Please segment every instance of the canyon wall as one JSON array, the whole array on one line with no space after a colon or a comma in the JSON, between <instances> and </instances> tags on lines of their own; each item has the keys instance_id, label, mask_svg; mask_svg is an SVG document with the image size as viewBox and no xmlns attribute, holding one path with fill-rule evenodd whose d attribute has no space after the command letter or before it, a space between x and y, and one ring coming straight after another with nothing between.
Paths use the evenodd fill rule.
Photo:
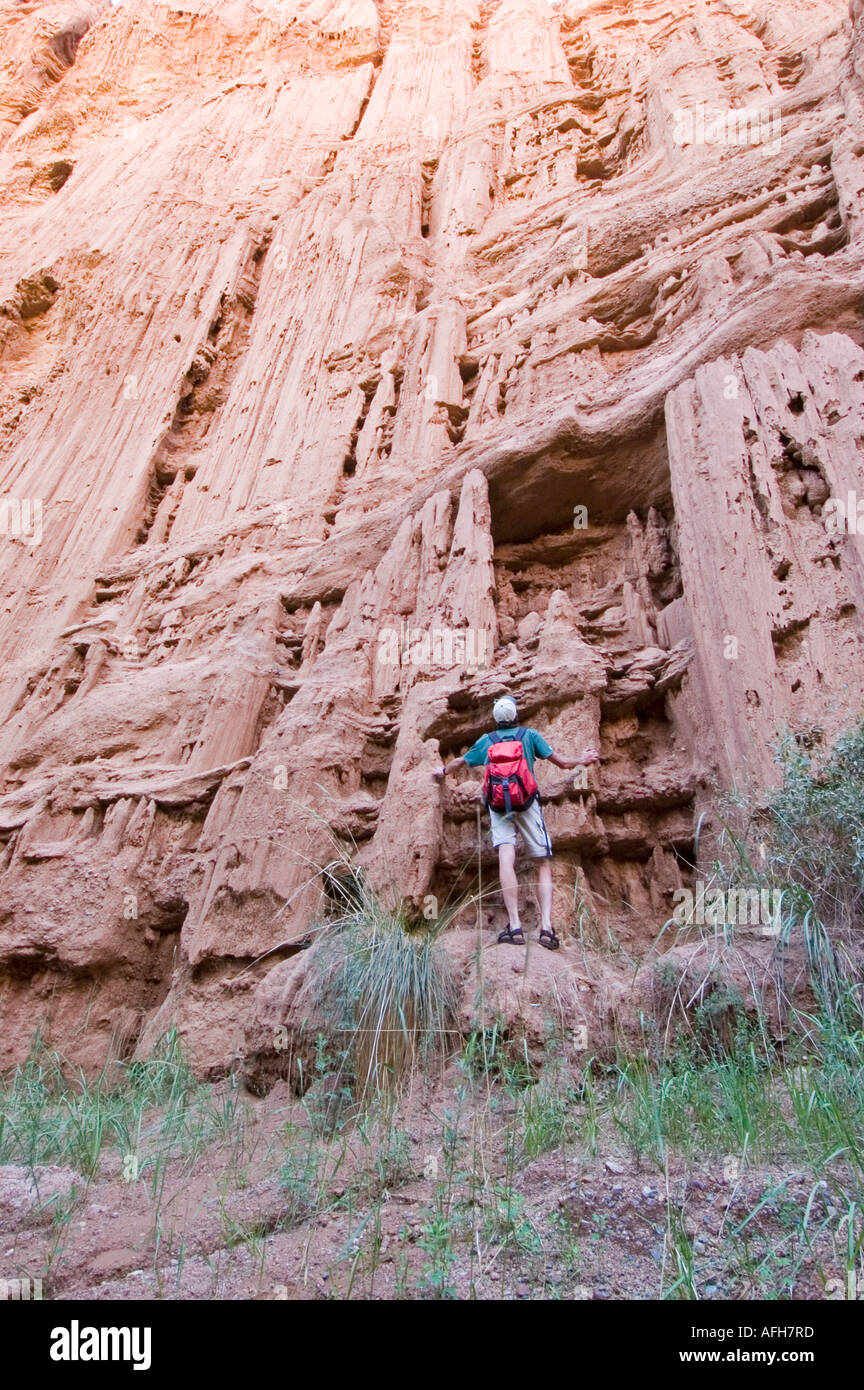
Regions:
<instances>
[{"instance_id":1,"label":"canyon wall","mask_svg":"<svg viewBox=\"0 0 864 1390\"><path fill-rule=\"evenodd\" d=\"M501 925L491 850L478 835L478 778L464 773L440 790L431 773L489 727L491 701L506 689L563 754L596 744L603 762L585 778L541 768L548 826L556 846L556 921L564 938L600 922L632 961L652 944L695 860L696 830L719 786L770 786L776 737L790 728L824 744L861 712L864 554L855 508L864 491L864 52L861 7L836 0L219 0L3 3L0 13L0 997L3 1065L25 1056L35 1028L87 1066L179 1028L203 1074L224 1071L298 978L300 951L327 902L327 878L357 864L384 896L418 915L487 883L481 928Z\"/></svg>"}]
</instances>

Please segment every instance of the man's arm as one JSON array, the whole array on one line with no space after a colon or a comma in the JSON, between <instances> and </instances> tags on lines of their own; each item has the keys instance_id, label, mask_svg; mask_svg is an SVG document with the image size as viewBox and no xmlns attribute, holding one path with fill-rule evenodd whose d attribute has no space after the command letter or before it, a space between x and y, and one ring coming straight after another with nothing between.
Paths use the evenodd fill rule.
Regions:
<instances>
[{"instance_id":1,"label":"man's arm","mask_svg":"<svg viewBox=\"0 0 864 1390\"><path fill-rule=\"evenodd\" d=\"M581 766L589 766L600 761L600 756L593 748L587 747L579 758L570 760L553 753L547 759L554 765L565 770L571 770Z\"/></svg>"},{"instance_id":2,"label":"man's arm","mask_svg":"<svg viewBox=\"0 0 864 1390\"><path fill-rule=\"evenodd\" d=\"M450 762L434 772L433 775L436 779L441 780L466 765L466 761L464 757L460 757Z\"/></svg>"}]
</instances>

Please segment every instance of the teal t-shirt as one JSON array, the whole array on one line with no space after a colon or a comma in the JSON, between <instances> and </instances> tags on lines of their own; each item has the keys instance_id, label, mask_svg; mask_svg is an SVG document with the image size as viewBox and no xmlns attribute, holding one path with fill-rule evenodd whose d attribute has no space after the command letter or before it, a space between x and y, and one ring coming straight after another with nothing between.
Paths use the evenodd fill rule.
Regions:
<instances>
[{"instance_id":1,"label":"teal t-shirt","mask_svg":"<svg viewBox=\"0 0 864 1390\"><path fill-rule=\"evenodd\" d=\"M553 751L541 734L532 729L526 729L523 744L526 761L529 768L533 773L535 758L548 758L553 755ZM467 765L477 767L486 765L489 751L494 735L487 734L478 739L464 756ZM499 740L516 738L517 726L500 728L496 731Z\"/></svg>"}]
</instances>

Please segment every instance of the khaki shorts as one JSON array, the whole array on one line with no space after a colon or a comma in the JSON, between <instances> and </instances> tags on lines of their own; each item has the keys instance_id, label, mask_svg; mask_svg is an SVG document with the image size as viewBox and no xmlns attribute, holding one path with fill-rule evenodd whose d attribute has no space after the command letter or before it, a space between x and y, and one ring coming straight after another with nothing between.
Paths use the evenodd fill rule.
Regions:
<instances>
[{"instance_id":1,"label":"khaki shorts","mask_svg":"<svg viewBox=\"0 0 864 1390\"><path fill-rule=\"evenodd\" d=\"M521 836L529 856L538 859L551 858L553 852L545 824L539 799L537 799L525 810L513 812L509 815L490 809L493 847L497 848L503 845L517 845L517 829Z\"/></svg>"}]
</instances>

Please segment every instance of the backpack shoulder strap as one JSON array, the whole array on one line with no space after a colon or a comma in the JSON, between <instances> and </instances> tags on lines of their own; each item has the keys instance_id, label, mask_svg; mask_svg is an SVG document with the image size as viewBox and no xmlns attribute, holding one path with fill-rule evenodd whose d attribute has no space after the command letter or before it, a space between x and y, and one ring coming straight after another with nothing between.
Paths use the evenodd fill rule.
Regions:
<instances>
[{"instance_id":1,"label":"backpack shoulder strap","mask_svg":"<svg viewBox=\"0 0 864 1390\"><path fill-rule=\"evenodd\" d=\"M515 730L515 735L505 735L498 731L488 735L490 748L496 744L506 741L511 742L518 741L524 744L525 739L527 736L527 729L520 727Z\"/></svg>"}]
</instances>

